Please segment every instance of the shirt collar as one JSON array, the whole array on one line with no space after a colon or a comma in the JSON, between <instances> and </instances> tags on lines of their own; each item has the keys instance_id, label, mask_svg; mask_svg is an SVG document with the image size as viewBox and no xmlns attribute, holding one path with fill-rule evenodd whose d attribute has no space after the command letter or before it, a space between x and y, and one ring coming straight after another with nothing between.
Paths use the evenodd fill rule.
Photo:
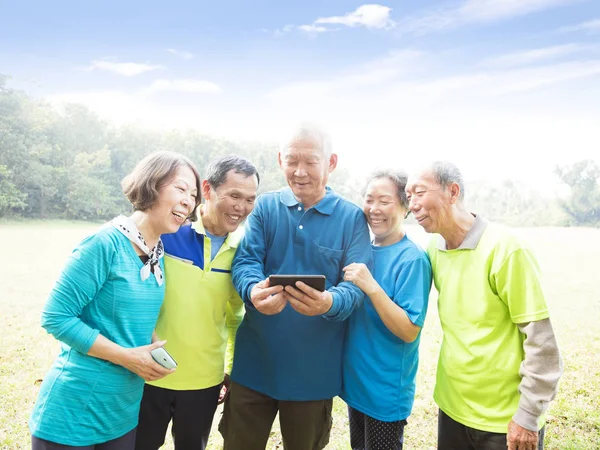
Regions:
<instances>
[{"instance_id":1,"label":"shirt collar","mask_svg":"<svg viewBox=\"0 0 600 450\"><path fill-rule=\"evenodd\" d=\"M243 234L243 227L239 226L234 232L228 234L223 244L223 245L227 245L231 248L237 248ZM206 231L202 221L201 211L199 210L197 214L199 219L191 224L192 229L197 233L201 235L206 236ZM199 209L203 209L204 205L200 205Z\"/></svg>"},{"instance_id":2,"label":"shirt collar","mask_svg":"<svg viewBox=\"0 0 600 450\"><path fill-rule=\"evenodd\" d=\"M325 195L314 207L314 209L325 215L331 215L335 207L339 200L339 196L327 185ZM293 207L300 204L300 203L295 197L290 187L288 187L281 190L280 202L289 207Z\"/></svg>"},{"instance_id":3,"label":"shirt collar","mask_svg":"<svg viewBox=\"0 0 600 450\"><path fill-rule=\"evenodd\" d=\"M475 218L473 224L466 234L462 242L456 250L464 249L473 250L475 249L480 241L483 234L489 222L488 220L484 218L480 215L473 214ZM446 242L440 234L438 237L438 249L443 251L447 251L447 247Z\"/></svg>"}]
</instances>

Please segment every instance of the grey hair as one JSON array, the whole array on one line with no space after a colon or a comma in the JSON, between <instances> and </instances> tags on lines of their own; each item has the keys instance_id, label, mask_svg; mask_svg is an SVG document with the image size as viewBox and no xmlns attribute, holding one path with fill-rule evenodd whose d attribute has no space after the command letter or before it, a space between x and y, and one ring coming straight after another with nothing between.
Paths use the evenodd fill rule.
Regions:
<instances>
[{"instance_id":1,"label":"grey hair","mask_svg":"<svg viewBox=\"0 0 600 450\"><path fill-rule=\"evenodd\" d=\"M213 159L208 165L206 169L206 176L205 178L213 189L216 189L226 182L228 172L232 170L236 173L245 174L247 177L256 175L258 185L260 182L260 177L258 171L254 165L244 158L236 155L230 155Z\"/></svg>"},{"instance_id":2,"label":"grey hair","mask_svg":"<svg viewBox=\"0 0 600 450\"><path fill-rule=\"evenodd\" d=\"M453 183L457 183L460 189L459 197L459 201L464 201L465 191L463 176L460 171L454 163L447 161L436 161L431 164L431 169L436 180L444 190Z\"/></svg>"},{"instance_id":3,"label":"grey hair","mask_svg":"<svg viewBox=\"0 0 600 450\"><path fill-rule=\"evenodd\" d=\"M363 197L366 193L366 189L371 182L378 179L386 178L393 182L395 186L397 191L396 193L402 207L408 211L408 206L409 204L405 190L407 182L408 177L406 173L402 171L386 170L381 170L375 172L370 175L363 191Z\"/></svg>"},{"instance_id":4,"label":"grey hair","mask_svg":"<svg viewBox=\"0 0 600 450\"><path fill-rule=\"evenodd\" d=\"M332 153L332 144L330 135L322 128L316 124L308 122L299 124L289 138L282 146L280 150L282 153L294 142L300 140L306 140L314 144L316 148L322 150L326 158L330 157Z\"/></svg>"}]
</instances>

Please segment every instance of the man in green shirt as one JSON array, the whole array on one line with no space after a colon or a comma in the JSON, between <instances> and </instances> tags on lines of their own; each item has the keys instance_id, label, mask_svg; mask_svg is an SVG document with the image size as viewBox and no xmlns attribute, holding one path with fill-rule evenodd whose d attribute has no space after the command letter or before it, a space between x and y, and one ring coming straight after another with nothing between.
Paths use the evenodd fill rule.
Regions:
<instances>
[{"instance_id":1,"label":"man in green shirt","mask_svg":"<svg viewBox=\"0 0 600 450\"><path fill-rule=\"evenodd\" d=\"M205 202L199 209L199 220L181 227L177 233L163 236L166 287L164 300L155 329L156 336L167 341L165 348L177 362L177 369L165 378L146 384L141 404L136 440L136 450L156 450L163 445L168 425L172 420L172 433L176 450L201 450L206 447L217 403L223 401L229 384L236 333L244 313L243 304L231 281L231 264L243 232L239 226L253 209L259 182L258 172L250 162L238 156L224 156L214 160L208 165L206 178L202 183L202 192Z\"/></svg>"},{"instance_id":2,"label":"man in green shirt","mask_svg":"<svg viewBox=\"0 0 600 450\"><path fill-rule=\"evenodd\" d=\"M434 398L440 409L438 421L438 450L543 450L545 411L556 394L558 381L562 372L562 364L540 281L538 264L530 249L511 233L508 229L469 212L464 205L464 185L461 173L453 163L437 162L408 179L406 190L410 209L419 224L429 233L437 233L429 245L428 252L432 265L435 285L439 293L438 302L439 317L444 335L439 358Z\"/></svg>"}]
</instances>

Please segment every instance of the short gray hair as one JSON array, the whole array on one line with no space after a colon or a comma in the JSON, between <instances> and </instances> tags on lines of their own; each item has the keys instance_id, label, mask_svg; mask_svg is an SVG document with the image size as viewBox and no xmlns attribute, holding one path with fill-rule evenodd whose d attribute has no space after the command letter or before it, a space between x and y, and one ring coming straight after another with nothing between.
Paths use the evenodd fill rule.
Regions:
<instances>
[{"instance_id":1,"label":"short gray hair","mask_svg":"<svg viewBox=\"0 0 600 450\"><path fill-rule=\"evenodd\" d=\"M315 145L315 148L322 150L325 156L328 157L332 155L332 144L330 135L321 127L315 123L305 122L298 125L289 138L282 146L280 150L283 154L292 143L299 140L305 140L309 141Z\"/></svg>"},{"instance_id":2,"label":"short gray hair","mask_svg":"<svg viewBox=\"0 0 600 450\"><path fill-rule=\"evenodd\" d=\"M408 210L408 204L409 204L405 190L407 182L407 175L404 171L384 170L380 170L371 174L369 177L364 190L363 191L363 197L366 193L366 189L371 182L378 179L385 178L389 179L395 186L397 191L396 193L402 207Z\"/></svg>"},{"instance_id":3,"label":"short gray hair","mask_svg":"<svg viewBox=\"0 0 600 450\"><path fill-rule=\"evenodd\" d=\"M236 173L245 174L247 177L256 175L257 180L257 184L260 183L260 177L258 171L254 165L244 158L236 155L230 155L213 159L206 168L206 179L212 188L216 189L226 182L228 172L232 170Z\"/></svg>"},{"instance_id":4,"label":"short gray hair","mask_svg":"<svg viewBox=\"0 0 600 450\"><path fill-rule=\"evenodd\" d=\"M431 169L436 180L444 190L453 183L457 183L460 189L459 200L464 202L465 190L463 177L460 171L454 163L447 161L436 161L431 164Z\"/></svg>"}]
</instances>

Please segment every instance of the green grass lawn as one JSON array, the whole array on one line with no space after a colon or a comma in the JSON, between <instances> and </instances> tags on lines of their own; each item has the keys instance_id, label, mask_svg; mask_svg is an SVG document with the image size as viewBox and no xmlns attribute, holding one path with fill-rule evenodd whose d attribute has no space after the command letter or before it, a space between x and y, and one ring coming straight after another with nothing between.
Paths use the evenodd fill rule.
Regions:
<instances>
[{"instance_id":1,"label":"green grass lawn","mask_svg":"<svg viewBox=\"0 0 600 450\"><path fill-rule=\"evenodd\" d=\"M0 449L29 449L28 417L36 398L40 382L58 351L58 345L39 325L40 313L46 297L61 269L65 259L82 237L98 228L98 224L70 222L30 222L14 223L0 222L0 240L3 244L3 256L0 260L0 308L2 320L0 330ZM600 230L575 228L530 228L517 231L532 244L540 261L553 323L557 333L565 364L565 373L561 381L559 395L551 407L548 421L546 449L600 449L600 291L595 283L600 276ZM434 449L436 442L436 407L432 400L435 370L441 335L433 293L421 343L421 357L415 406L406 429L405 449ZM349 449L345 405L337 398L334 407L334 428L329 449ZM282 448L280 436L275 425L268 448ZM221 449L220 435L214 431L209 449ZM164 449L173 449L168 439ZM422 233L415 232L416 239L422 239ZM215 426L219 417L219 411L215 419Z\"/></svg>"}]
</instances>

